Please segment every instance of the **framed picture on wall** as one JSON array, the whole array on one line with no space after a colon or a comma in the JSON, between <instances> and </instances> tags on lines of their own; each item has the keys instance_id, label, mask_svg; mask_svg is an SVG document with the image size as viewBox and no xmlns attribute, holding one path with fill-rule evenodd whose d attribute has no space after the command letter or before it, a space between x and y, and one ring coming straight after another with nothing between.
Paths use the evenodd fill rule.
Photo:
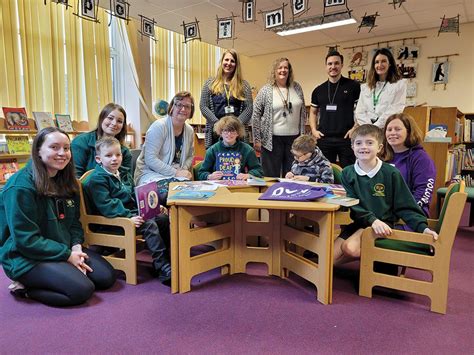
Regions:
<instances>
[{"instance_id":1,"label":"framed picture on wall","mask_svg":"<svg viewBox=\"0 0 474 355\"><path fill-rule=\"evenodd\" d=\"M417 72L417 64L415 63L397 63L397 67L400 73L403 78L407 78L409 79L416 78Z\"/></svg>"},{"instance_id":2,"label":"framed picture on wall","mask_svg":"<svg viewBox=\"0 0 474 355\"><path fill-rule=\"evenodd\" d=\"M437 84L444 84L448 83L449 73L450 63L447 61L443 61L445 62L441 62L433 63L432 72L432 83Z\"/></svg>"}]
</instances>

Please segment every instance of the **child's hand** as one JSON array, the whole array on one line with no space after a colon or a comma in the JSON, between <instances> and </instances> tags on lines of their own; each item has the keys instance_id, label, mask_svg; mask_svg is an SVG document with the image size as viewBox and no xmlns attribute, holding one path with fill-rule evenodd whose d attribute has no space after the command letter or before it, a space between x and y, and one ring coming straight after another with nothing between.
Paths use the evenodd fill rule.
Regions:
<instances>
[{"instance_id":1,"label":"child's hand","mask_svg":"<svg viewBox=\"0 0 474 355\"><path fill-rule=\"evenodd\" d=\"M294 175L291 171L289 172L285 175L285 178L289 179L293 179L294 177Z\"/></svg>"},{"instance_id":2,"label":"child's hand","mask_svg":"<svg viewBox=\"0 0 474 355\"><path fill-rule=\"evenodd\" d=\"M249 174L241 173L239 173L236 177L237 180L247 180L249 176Z\"/></svg>"},{"instance_id":3,"label":"child's hand","mask_svg":"<svg viewBox=\"0 0 474 355\"><path fill-rule=\"evenodd\" d=\"M438 240L438 234L434 231L428 228L425 228L423 232L424 234L428 234L433 236L433 240Z\"/></svg>"},{"instance_id":4,"label":"child's hand","mask_svg":"<svg viewBox=\"0 0 474 355\"><path fill-rule=\"evenodd\" d=\"M391 235L392 231L392 229L384 222L378 219L376 219L372 224L372 226L371 226L376 234L382 236L386 236Z\"/></svg>"},{"instance_id":5,"label":"child's hand","mask_svg":"<svg viewBox=\"0 0 474 355\"><path fill-rule=\"evenodd\" d=\"M137 228L141 226L144 222L144 219L140 216L135 216L130 218Z\"/></svg>"},{"instance_id":6,"label":"child's hand","mask_svg":"<svg viewBox=\"0 0 474 355\"><path fill-rule=\"evenodd\" d=\"M160 214L163 214L168 215L168 210L165 206L161 205L160 206Z\"/></svg>"},{"instance_id":7,"label":"child's hand","mask_svg":"<svg viewBox=\"0 0 474 355\"><path fill-rule=\"evenodd\" d=\"M294 175L293 178L293 180L300 181L309 181L309 177L308 176L300 175Z\"/></svg>"},{"instance_id":8,"label":"child's hand","mask_svg":"<svg viewBox=\"0 0 474 355\"><path fill-rule=\"evenodd\" d=\"M186 170L187 169L178 168L176 172L176 177L183 177L188 179L192 179L192 175L190 171Z\"/></svg>"},{"instance_id":9,"label":"child's hand","mask_svg":"<svg viewBox=\"0 0 474 355\"><path fill-rule=\"evenodd\" d=\"M222 178L223 174L221 171L216 171L212 173L213 174L208 175L208 180L220 180Z\"/></svg>"}]
</instances>

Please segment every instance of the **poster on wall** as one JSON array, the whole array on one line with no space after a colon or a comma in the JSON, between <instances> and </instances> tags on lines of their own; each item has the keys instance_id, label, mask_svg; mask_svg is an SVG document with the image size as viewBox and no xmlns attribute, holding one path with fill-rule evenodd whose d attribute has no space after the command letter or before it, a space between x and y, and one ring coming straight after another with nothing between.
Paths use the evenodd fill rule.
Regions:
<instances>
[{"instance_id":1,"label":"poster on wall","mask_svg":"<svg viewBox=\"0 0 474 355\"><path fill-rule=\"evenodd\" d=\"M393 54L398 60L417 59L419 55L419 46L413 45L404 45L396 47L395 46Z\"/></svg>"},{"instance_id":2,"label":"poster on wall","mask_svg":"<svg viewBox=\"0 0 474 355\"><path fill-rule=\"evenodd\" d=\"M355 51L350 53L348 57L350 58L349 65L350 67L365 66L367 65L368 53L368 52L360 50L361 51Z\"/></svg>"},{"instance_id":3,"label":"poster on wall","mask_svg":"<svg viewBox=\"0 0 474 355\"><path fill-rule=\"evenodd\" d=\"M359 69L353 69L349 70L348 75L349 79L355 80L356 81L360 83L365 83L366 81L366 70L362 68L363 69L357 68Z\"/></svg>"},{"instance_id":4,"label":"poster on wall","mask_svg":"<svg viewBox=\"0 0 474 355\"><path fill-rule=\"evenodd\" d=\"M447 84L448 82L450 65L448 61L443 61L445 62L438 62L433 64L432 73L432 83L435 84Z\"/></svg>"},{"instance_id":5,"label":"poster on wall","mask_svg":"<svg viewBox=\"0 0 474 355\"><path fill-rule=\"evenodd\" d=\"M407 84L406 97L408 98L412 98L416 96L417 90L417 83L413 81L409 81Z\"/></svg>"},{"instance_id":6,"label":"poster on wall","mask_svg":"<svg viewBox=\"0 0 474 355\"><path fill-rule=\"evenodd\" d=\"M397 67L402 77L408 79L416 78L417 74L417 64L415 63L397 63Z\"/></svg>"}]
</instances>

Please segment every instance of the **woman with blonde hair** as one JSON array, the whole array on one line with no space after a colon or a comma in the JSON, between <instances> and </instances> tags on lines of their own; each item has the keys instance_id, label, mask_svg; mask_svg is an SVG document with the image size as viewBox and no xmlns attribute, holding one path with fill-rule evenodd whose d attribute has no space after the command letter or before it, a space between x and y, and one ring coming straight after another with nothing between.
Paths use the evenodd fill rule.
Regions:
<instances>
[{"instance_id":1,"label":"woman with blonde hair","mask_svg":"<svg viewBox=\"0 0 474 355\"><path fill-rule=\"evenodd\" d=\"M294 81L294 74L290 61L286 58L278 58L273 62L268 83L261 88L255 100L252 121L254 141L254 148L261 153L262 165L265 176L280 177L291 169L293 158L291 151L292 142L300 135L304 133L306 113L303 91L300 85Z\"/></svg>"},{"instance_id":2,"label":"woman with blonde hair","mask_svg":"<svg viewBox=\"0 0 474 355\"><path fill-rule=\"evenodd\" d=\"M252 112L252 97L251 88L247 81L243 80L239 56L234 49L226 49L222 55L216 76L208 79L203 86L201 94L200 109L202 114L206 119L206 130L205 143L206 149L218 142L219 136L215 134L213 128L215 123L224 116L231 115L238 117L239 121L244 125L246 132L248 132L248 124L251 118ZM247 140L247 133L245 139Z\"/></svg>"}]
</instances>

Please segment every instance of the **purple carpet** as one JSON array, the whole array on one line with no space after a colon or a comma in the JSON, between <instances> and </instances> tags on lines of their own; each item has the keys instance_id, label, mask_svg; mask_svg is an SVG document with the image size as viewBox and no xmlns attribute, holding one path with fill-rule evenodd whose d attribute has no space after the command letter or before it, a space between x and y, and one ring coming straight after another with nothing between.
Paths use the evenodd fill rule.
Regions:
<instances>
[{"instance_id":1,"label":"purple carpet","mask_svg":"<svg viewBox=\"0 0 474 355\"><path fill-rule=\"evenodd\" d=\"M454 246L451 264L447 315L441 315L430 312L428 298L405 293L380 292L371 299L359 297L354 288L358 264L353 263L335 271L333 304L326 307L315 300L314 286L294 276L287 280L263 276L265 269L259 265L250 265L249 271L252 275L241 274L221 277L217 271L211 271L194 279L192 292L181 295L171 295L169 289L150 277L149 264L140 264L140 280L137 286L126 285L121 278L111 291L97 293L86 305L67 309L52 308L29 300L15 299L7 290L9 281L0 270L0 354L32 353L37 354L111 353L116 354L144 353L177 354L265 354L316 353L327 354L344 353L367 354L463 354L474 353L474 282L473 278L474 228L460 227ZM466 213L461 225L467 225Z\"/></svg>"}]
</instances>

